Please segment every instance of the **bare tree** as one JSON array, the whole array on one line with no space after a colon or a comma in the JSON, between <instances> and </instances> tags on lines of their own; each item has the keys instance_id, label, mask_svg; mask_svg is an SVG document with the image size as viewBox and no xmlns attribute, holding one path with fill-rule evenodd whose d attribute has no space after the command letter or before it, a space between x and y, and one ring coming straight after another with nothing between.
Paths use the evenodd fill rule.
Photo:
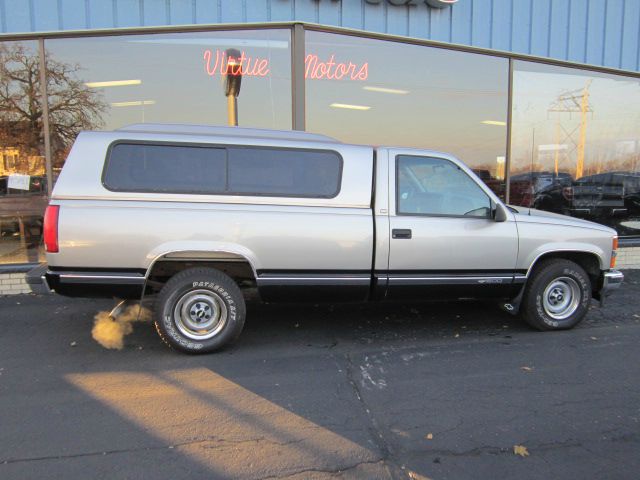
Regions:
<instances>
[{"instance_id":1,"label":"bare tree","mask_svg":"<svg viewBox=\"0 0 640 480\"><path fill-rule=\"evenodd\" d=\"M8 42L0 44L0 145L18 147L22 152L32 155L43 155L43 100L41 94L39 55L29 50L24 44ZM52 144L55 152L54 164L61 162L64 154L81 130L98 128L103 125L102 116L106 106L99 93L87 87L77 76L81 66L58 62L47 55L45 63L49 109L49 121Z\"/></svg>"}]
</instances>

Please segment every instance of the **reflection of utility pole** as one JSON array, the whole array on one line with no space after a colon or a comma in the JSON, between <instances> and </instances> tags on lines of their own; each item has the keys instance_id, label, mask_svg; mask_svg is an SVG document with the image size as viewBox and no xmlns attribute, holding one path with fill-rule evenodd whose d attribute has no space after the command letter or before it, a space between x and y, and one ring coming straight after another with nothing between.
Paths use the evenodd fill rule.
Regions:
<instances>
[{"instance_id":1,"label":"reflection of utility pole","mask_svg":"<svg viewBox=\"0 0 640 480\"><path fill-rule=\"evenodd\" d=\"M238 126L238 117L237 98L240 92L242 75L242 56L241 52L235 49L226 49L227 63L224 87L225 95L227 98L228 124L231 126Z\"/></svg>"},{"instance_id":2,"label":"reflection of utility pole","mask_svg":"<svg viewBox=\"0 0 640 480\"><path fill-rule=\"evenodd\" d=\"M584 166L584 155L586 136L587 112L591 111L589 104L589 87L592 81L590 78L582 91L581 110L580 137L578 147L576 173L576 178L582 178Z\"/></svg>"},{"instance_id":3,"label":"reflection of utility pole","mask_svg":"<svg viewBox=\"0 0 640 480\"><path fill-rule=\"evenodd\" d=\"M556 178L558 177L559 169L559 162L560 140L560 132L561 128L560 119L558 118L556 122L555 142L554 165L554 170Z\"/></svg>"},{"instance_id":4,"label":"reflection of utility pole","mask_svg":"<svg viewBox=\"0 0 640 480\"><path fill-rule=\"evenodd\" d=\"M586 139L587 114L593 111L589 102L589 88L592 82L590 78L582 89L566 92L559 95L556 100L549 108L547 112L568 113L580 113L579 138L577 144L573 137L578 127L569 132L562 127L559 118L556 125L556 142L555 169L556 175L558 172L558 149L560 142L560 136L559 131L561 127L565 134L565 141L569 139L576 149L577 153L575 178L577 179L583 176L584 172L584 163Z\"/></svg>"}]
</instances>

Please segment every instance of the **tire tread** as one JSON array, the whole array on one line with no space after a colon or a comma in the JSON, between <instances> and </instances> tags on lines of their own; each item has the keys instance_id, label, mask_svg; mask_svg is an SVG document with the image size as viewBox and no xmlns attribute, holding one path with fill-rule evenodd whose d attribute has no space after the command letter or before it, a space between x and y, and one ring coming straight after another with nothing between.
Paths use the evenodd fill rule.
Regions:
<instances>
[{"instance_id":1,"label":"tire tread","mask_svg":"<svg viewBox=\"0 0 640 480\"><path fill-rule=\"evenodd\" d=\"M160 291L156 300L156 306L154 314L154 326L160 337L163 342L172 349L179 350L186 353L195 354L209 353L220 349L236 341L241 334L244 324L246 312L246 308L242 292L239 287L233 279L221 271L212 268L204 267L195 267L181 271L170 278ZM165 304L174 293L175 289L179 287L182 283L188 280L193 281L197 277L199 278L206 277L207 281L215 283L224 287L233 298L236 306L236 320L235 331L221 344L202 348L198 350L190 349L171 340L161 326L162 314Z\"/></svg>"},{"instance_id":2,"label":"tire tread","mask_svg":"<svg viewBox=\"0 0 640 480\"><path fill-rule=\"evenodd\" d=\"M553 326L546 323L540 317L537 312L536 301L536 293L539 288L539 284L544 281L546 276L551 272L555 270L560 271L565 268L571 268L580 274L586 281L590 291L590 281L589 277L582 267L576 263L570 260L559 258L550 258L542 261L534 267L531 280L526 284L522 304L521 315L526 322L532 327L541 331L560 330L572 328L582 320L588 311L582 307L582 300L577 310L568 319L562 320L562 324L558 326Z\"/></svg>"}]
</instances>

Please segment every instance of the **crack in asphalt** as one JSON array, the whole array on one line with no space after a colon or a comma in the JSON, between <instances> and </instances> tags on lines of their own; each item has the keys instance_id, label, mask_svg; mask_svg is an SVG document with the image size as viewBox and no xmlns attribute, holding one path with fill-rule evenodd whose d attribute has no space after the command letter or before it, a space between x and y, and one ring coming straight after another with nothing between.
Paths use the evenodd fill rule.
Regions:
<instances>
[{"instance_id":1,"label":"crack in asphalt","mask_svg":"<svg viewBox=\"0 0 640 480\"><path fill-rule=\"evenodd\" d=\"M365 401L356 381L354 378L353 372L357 370L350 355L345 352L344 357L346 361L346 365L345 372L347 380L351 387L359 404L364 411L366 416L369 420L370 425L368 429L377 447L382 454L382 460L387 468L388 473L392 479L406 477L400 474L401 470L393 459L391 448L386 440L378 423Z\"/></svg>"},{"instance_id":2,"label":"crack in asphalt","mask_svg":"<svg viewBox=\"0 0 640 480\"><path fill-rule=\"evenodd\" d=\"M54 455L37 457L15 458L0 460L0 465L5 465L9 464L33 462L52 460L60 460L78 458L97 456L103 456L117 454L161 450L170 449L174 446L162 446L160 447L145 447L126 449L121 449L79 453L63 455Z\"/></svg>"},{"instance_id":3,"label":"crack in asphalt","mask_svg":"<svg viewBox=\"0 0 640 480\"><path fill-rule=\"evenodd\" d=\"M275 441L265 437L239 440L229 440L212 437L156 447L144 447L125 449L119 449L71 454L65 455L54 455L37 457L15 458L0 460L0 465L32 462L52 460L59 460L88 457L97 456L104 456L118 454L175 449L181 447L218 442L218 445L205 446L206 449L221 449L231 445L239 445L247 443L258 443L263 442L281 446L285 446L302 442L307 439L292 440L284 442Z\"/></svg>"},{"instance_id":4,"label":"crack in asphalt","mask_svg":"<svg viewBox=\"0 0 640 480\"><path fill-rule=\"evenodd\" d=\"M383 457L376 460L364 461L348 466L332 469L310 468L297 471L281 475L262 477L258 480L282 480L293 477L297 475L308 473L316 473L339 474L355 469L363 465L376 465L381 464L386 467L385 460Z\"/></svg>"},{"instance_id":5,"label":"crack in asphalt","mask_svg":"<svg viewBox=\"0 0 640 480\"><path fill-rule=\"evenodd\" d=\"M431 449L427 451L421 452L421 455L434 455L455 457L472 456L477 456L485 454L496 455L502 455L506 454L513 455L513 447L501 447L486 445L463 451L459 451L444 449L439 450L435 449ZM592 451L583 444L585 443L571 439L563 441L534 444L533 445L523 442L527 449L530 453L537 452L542 452L562 448L582 448L590 452ZM610 438L609 442L637 442L638 436L634 434L628 434Z\"/></svg>"},{"instance_id":6,"label":"crack in asphalt","mask_svg":"<svg viewBox=\"0 0 640 480\"><path fill-rule=\"evenodd\" d=\"M241 440L230 440L215 438L217 439L208 439L185 444L180 444L175 446L181 446L202 443L216 442L220 444L202 447L208 449L217 449L225 447L228 444L236 446L248 443L266 443L279 446L287 446L302 443L308 440L307 438L303 438L295 440L280 442L264 437L258 437L260 438Z\"/></svg>"}]
</instances>

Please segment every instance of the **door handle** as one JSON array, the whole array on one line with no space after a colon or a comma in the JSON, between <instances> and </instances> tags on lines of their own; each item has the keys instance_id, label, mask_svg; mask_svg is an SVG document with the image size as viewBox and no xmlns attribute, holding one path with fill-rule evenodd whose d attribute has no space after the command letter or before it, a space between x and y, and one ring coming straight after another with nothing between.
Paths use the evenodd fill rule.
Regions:
<instances>
[{"instance_id":1,"label":"door handle","mask_svg":"<svg viewBox=\"0 0 640 480\"><path fill-rule=\"evenodd\" d=\"M412 230L410 229L392 229L392 238L395 239L411 239L412 237Z\"/></svg>"}]
</instances>

